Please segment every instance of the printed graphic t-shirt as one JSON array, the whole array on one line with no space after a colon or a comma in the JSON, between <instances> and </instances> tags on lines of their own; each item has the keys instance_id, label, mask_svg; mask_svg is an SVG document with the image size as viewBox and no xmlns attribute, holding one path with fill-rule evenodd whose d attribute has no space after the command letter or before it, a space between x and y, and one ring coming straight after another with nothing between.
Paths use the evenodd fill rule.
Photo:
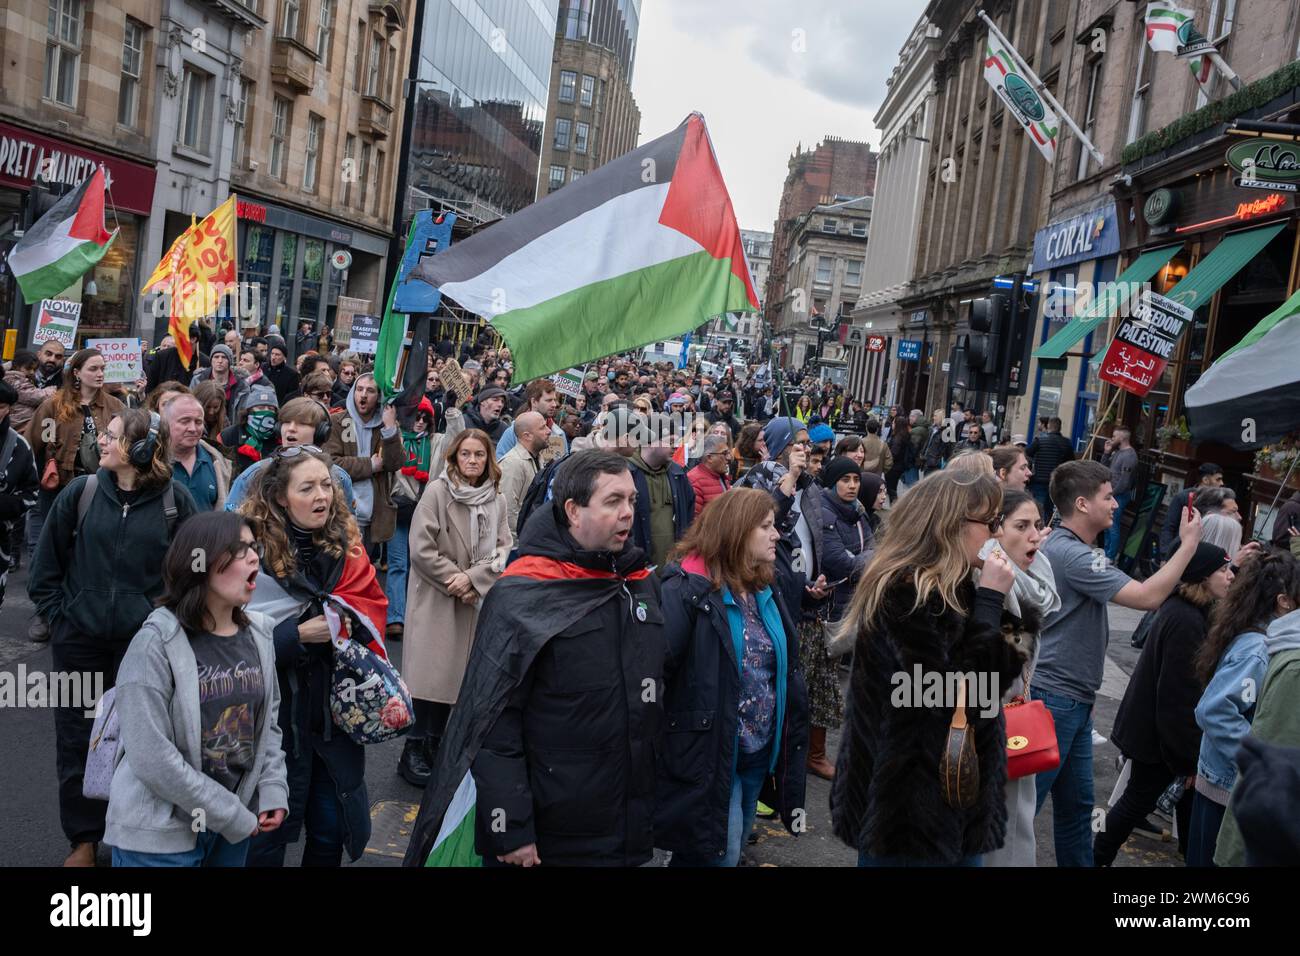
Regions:
<instances>
[{"instance_id":1,"label":"printed graphic t-shirt","mask_svg":"<svg viewBox=\"0 0 1300 956\"><path fill-rule=\"evenodd\" d=\"M197 663L200 702L202 765L203 772L232 791L236 790L244 774L252 770L256 751L255 734L258 714L264 702L264 677L259 653L252 635L246 628L241 628L236 635L224 637L205 632L192 638L191 644Z\"/></svg>"}]
</instances>

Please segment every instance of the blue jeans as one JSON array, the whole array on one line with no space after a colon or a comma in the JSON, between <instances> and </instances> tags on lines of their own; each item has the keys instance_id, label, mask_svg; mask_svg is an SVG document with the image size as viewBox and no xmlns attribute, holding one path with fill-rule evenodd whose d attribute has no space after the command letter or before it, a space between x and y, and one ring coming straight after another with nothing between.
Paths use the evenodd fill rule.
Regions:
<instances>
[{"instance_id":1,"label":"blue jeans","mask_svg":"<svg viewBox=\"0 0 1300 956\"><path fill-rule=\"evenodd\" d=\"M1104 542L1104 550L1109 561L1113 564L1117 559L1121 543L1121 530L1124 512L1133 497L1131 492L1114 494L1117 506L1112 523L1105 533Z\"/></svg>"},{"instance_id":2,"label":"blue jeans","mask_svg":"<svg viewBox=\"0 0 1300 956\"><path fill-rule=\"evenodd\" d=\"M1057 866L1093 867L1093 838L1091 822L1094 802L1092 719L1092 705L1059 695L1044 692L1031 688L1031 698L1043 701L1053 718L1061 761L1057 769L1036 774L1037 799L1035 812L1040 811L1050 791L1053 799L1053 823Z\"/></svg>"},{"instance_id":3,"label":"blue jeans","mask_svg":"<svg viewBox=\"0 0 1300 956\"><path fill-rule=\"evenodd\" d=\"M949 866L966 868L971 867L982 867L982 855L975 855L962 858L952 864L930 863L922 863L895 856L889 857L870 856L866 851L860 851L857 865L861 868L892 867L934 867Z\"/></svg>"},{"instance_id":4,"label":"blue jeans","mask_svg":"<svg viewBox=\"0 0 1300 956\"><path fill-rule=\"evenodd\" d=\"M305 835L305 843L301 867L337 867L341 865L346 834L343 819L343 811L334 782L323 759L313 751L312 758L312 774L306 799L303 828ZM287 848L285 843L272 841L273 834L262 834L253 843L246 867L283 867Z\"/></svg>"},{"instance_id":5,"label":"blue jeans","mask_svg":"<svg viewBox=\"0 0 1300 956\"><path fill-rule=\"evenodd\" d=\"M674 852L669 866L736 867L754 821L759 794L767 777L772 758L771 745L756 753L740 753L733 776L730 802L725 856L712 858L695 858Z\"/></svg>"},{"instance_id":6,"label":"blue jeans","mask_svg":"<svg viewBox=\"0 0 1300 956\"><path fill-rule=\"evenodd\" d=\"M409 562L409 539L410 525L399 521L396 526L393 535L387 543L388 551L385 591L388 601L387 624L404 623Z\"/></svg>"},{"instance_id":7,"label":"blue jeans","mask_svg":"<svg viewBox=\"0 0 1300 956\"><path fill-rule=\"evenodd\" d=\"M224 837L212 831L198 833L195 849L188 851L169 853L160 853L129 851L114 847L112 851L112 867L225 867L244 868L251 838L246 838L234 844L227 842Z\"/></svg>"}]
</instances>

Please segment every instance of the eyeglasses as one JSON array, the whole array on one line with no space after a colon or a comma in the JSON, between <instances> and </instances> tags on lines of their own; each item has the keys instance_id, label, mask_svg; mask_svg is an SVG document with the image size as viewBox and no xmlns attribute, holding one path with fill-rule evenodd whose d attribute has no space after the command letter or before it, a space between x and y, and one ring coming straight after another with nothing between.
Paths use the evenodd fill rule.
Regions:
<instances>
[{"instance_id":1,"label":"eyeglasses","mask_svg":"<svg viewBox=\"0 0 1300 956\"><path fill-rule=\"evenodd\" d=\"M275 453L274 457L282 459L291 459L304 454L320 455L324 453L318 446L311 444L295 446L284 446L277 449Z\"/></svg>"},{"instance_id":2,"label":"eyeglasses","mask_svg":"<svg viewBox=\"0 0 1300 956\"><path fill-rule=\"evenodd\" d=\"M237 545L232 546L231 550L234 560L238 561L244 558L250 550L257 556L259 560L264 558L265 550L262 542L245 542L241 540Z\"/></svg>"},{"instance_id":3,"label":"eyeglasses","mask_svg":"<svg viewBox=\"0 0 1300 956\"><path fill-rule=\"evenodd\" d=\"M967 522L985 525L991 534L995 534L1002 528L1004 516L998 515L991 519L966 519Z\"/></svg>"}]
</instances>

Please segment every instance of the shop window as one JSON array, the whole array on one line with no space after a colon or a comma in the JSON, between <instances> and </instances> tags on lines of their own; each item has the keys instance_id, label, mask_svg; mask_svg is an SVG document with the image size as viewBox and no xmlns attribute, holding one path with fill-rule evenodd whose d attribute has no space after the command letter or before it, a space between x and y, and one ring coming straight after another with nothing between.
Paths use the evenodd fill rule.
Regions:
<instances>
[{"instance_id":1,"label":"shop window","mask_svg":"<svg viewBox=\"0 0 1300 956\"><path fill-rule=\"evenodd\" d=\"M66 106L77 107L80 58L84 20L84 0L49 0L47 27L48 38L46 48L44 79L44 97Z\"/></svg>"},{"instance_id":2,"label":"shop window","mask_svg":"<svg viewBox=\"0 0 1300 956\"><path fill-rule=\"evenodd\" d=\"M274 102L272 128L271 133L270 176L284 182L287 165L288 139L292 121L292 102L276 95Z\"/></svg>"},{"instance_id":3,"label":"shop window","mask_svg":"<svg viewBox=\"0 0 1300 956\"><path fill-rule=\"evenodd\" d=\"M265 226L252 224L245 227L245 248L240 280L257 286L256 301L256 320L263 323L268 313L268 298L271 286L275 231Z\"/></svg>"},{"instance_id":4,"label":"shop window","mask_svg":"<svg viewBox=\"0 0 1300 956\"><path fill-rule=\"evenodd\" d=\"M317 319L320 313L322 287L326 265L324 241L315 239L305 239L302 277L300 291L298 311L294 319L294 327L301 318Z\"/></svg>"},{"instance_id":5,"label":"shop window","mask_svg":"<svg viewBox=\"0 0 1300 956\"><path fill-rule=\"evenodd\" d=\"M121 73L119 88L119 105L117 122L124 127L133 128L137 125L141 82L144 39L144 26L128 18L125 24Z\"/></svg>"},{"instance_id":6,"label":"shop window","mask_svg":"<svg viewBox=\"0 0 1300 956\"><path fill-rule=\"evenodd\" d=\"M577 76L576 72L564 70L560 71L560 82L558 96L558 101L562 103L573 103L575 99Z\"/></svg>"},{"instance_id":7,"label":"shop window","mask_svg":"<svg viewBox=\"0 0 1300 956\"><path fill-rule=\"evenodd\" d=\"M281 259L274 317L275 324L279 325L282 332L289 328L288 322L291 315L293 291L295 281L299 236L289 233L281 233Z\"/></svg>"},{"instance_id":8,"label":"shop window","mask_svg":"<svg viewBox=\"0 0 1300 956\"><path fill-rule=\"evenodd\" d=\"M83 308L79 331L88 337L116 337L129 335L133 316L135 300L133 291L137 285L135 273L138 254L139 228L136 217L118 212L115 228L120 228L120 232L103 257L83 281L95 280L97 295L83 297Z\"/></svg>"}]
</instances>

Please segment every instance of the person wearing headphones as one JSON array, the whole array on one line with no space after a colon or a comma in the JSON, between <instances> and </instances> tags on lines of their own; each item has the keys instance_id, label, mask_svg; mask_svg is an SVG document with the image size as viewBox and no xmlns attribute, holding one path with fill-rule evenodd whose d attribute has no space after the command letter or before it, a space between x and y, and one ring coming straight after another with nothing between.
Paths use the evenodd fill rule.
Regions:
<instances>
[{"instance_id":1,"label":"person wearing headphones","mask_svg":"<svg viewBox=\"0 0 1300 956\"><path fill-rule=\"evenodd\" d=\"M163 591L163 560L176 528L197 511L186 485L173 480L169 427L158 413L137 409L118 411L98 434L99 470L74 478L55 498L44 524L28 580L28 594L51 631L52 672L103 674L103 691L114 686L117 670L131 641ZM83 797L82 785L94 714L83 705L54 707L61 824L72 848L64 866L94 866L97 846L104 836L106 803Z\"/></svg>"},{"instance_id":2,"label":"person wearing headphones","mask_svg":"<svg viewBox=\"0 0 1300 956\"><path fill-rule=\"evenodd\" d=\"M329 412L325 404L315 398L301 397L289 400L279 412L279 447L290 447L308 445L320 449L329 436L330 426ZM258 475L264 471L270 460L269 456L252 464L235 479L225 499L224 511L236 511L248 495ZM338 464L331 464L331 472L334 482L340 487L349 509L355 513L355 498L351 478Z\"/></svg>"}]
</instances>

